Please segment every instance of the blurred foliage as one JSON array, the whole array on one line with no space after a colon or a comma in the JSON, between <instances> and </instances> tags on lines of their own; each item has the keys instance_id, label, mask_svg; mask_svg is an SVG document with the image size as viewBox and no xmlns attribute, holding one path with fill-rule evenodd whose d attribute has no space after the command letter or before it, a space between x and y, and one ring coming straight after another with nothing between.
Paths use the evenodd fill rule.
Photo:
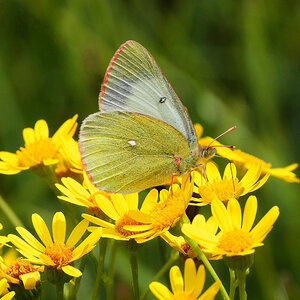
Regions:
<instances>
[{"instance_id":1,"label":"blurred foliage","mask_svg":"<svg viewBox=\"0 0 300 300\"><path fill-rule=\"evenodd\" d=\"M220 140L264 159L279 167L299 161L300 143L299 133L300 95L300 42L299 38L300 20L300 2L295 0L267 0L219 1L215 0L163 1L114 0L66 1L50 0L38 1L0 0L0 149L13 152L23 144L21 131L25 127L32 127L37 119L45 118L48 122L52 133L68 118L79 112L79 123L89 114L98 111L97 97L106 68L116 49L126 40L133 39L144 45L153 55L189 111L193 121L201 123L205 129L205 134L214 136L236 124L238 129ZM299 299L300 262L299 257L300 244L299 235L300 222L299 213L299 186L271 178L264 188L257 193L259 201L259 218L274 205L279 205L281 214L264 247L257 250L255 264L248 279L248 299ZM37 212L49 220L61 206L56 198L44 183L29 172L24 172L17 176L0 176L0 192L27 226L31 226L30 218L32 213ZM140 255L141 281L143 288L160 268L160 262L155 258L158 240L144 246ZM117 274L118 299L125 299L127 284L130 280L128 257L119 250ZM14 231L1 212L0 217L5 233ZM91 287L91 275L85 275L82 281ZM81 288L80 297L89 295L89 289ZM217 268L220 272L224 272L220 263ZM229 275L224 273L223 278Z\"/></svg>"}]
</instances>

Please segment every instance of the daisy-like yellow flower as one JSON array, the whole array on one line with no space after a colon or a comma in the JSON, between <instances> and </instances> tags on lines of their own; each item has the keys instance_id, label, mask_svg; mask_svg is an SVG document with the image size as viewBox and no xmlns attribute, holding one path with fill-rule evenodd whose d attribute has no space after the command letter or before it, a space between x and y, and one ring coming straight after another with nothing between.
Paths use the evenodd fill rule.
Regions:
<instances>
[{"instance_id":1,"label":"daisy-like yellow flower","mask_svg":"<svg viewBox=\"0 0 300 300\"><path fill-rule=\"evenodd\" d=\"M151 190L146 197L140 209L138 207L138 194L125 195L119 194L111 194L111 199L104 199L98 204L100 209L114 222L114 224L89 215L83 214L84 218L97 225L103 227L103 237L108 237L123 240L135 239L136 243L143 243L160 235L178 222L185 212L192 195L193 187L193 181L186 179L181 186L173 185L171 191L163 190L160 193L160 200L158 203L158 193L156 189Z\"/></svg>"},{"instance_id":2,"label":"daisy-like yellow flower","mask_svg":"<svg viewBox=\"0 0 300 300\"><path fill-rule=\"evenodd\" d=\"M285 167L281 168L272 168L271 163L268 163L259 158L252 155L244 152L238 149L232 150L228 149L220 148L221 153L220 155L233 161L243 166L248 169L253 164L261 164L262 168L262 172L270 175L284 180L288 182L300 182L300 179L296 177L296 174L292 172L297 168L299 164L295 163Z\"/></svg>"},{"instance_id":3,"label":"daisy-like yellow flower","mask_svg":"<svg viewBox=\"0 0 300 300\"><path fill-rule=\"evenodd\" d=\"M18 258L8 264L6 264L4 260L0 261L0 278L5 278L9 284L18 284L16 285L22 284L26 290L30 290L35 289L36 285L40 283L40 274L43 270L43 267L39 266L35 266L28 261L23 258Z\"/></svg>"},{"instance_id":4,"label":"daisy-like yellow flower","mask_svg":"<svg viewBox=\"0 0 300 300\"><path fill-rule=\"evenodd\" d=\"M99 189L97 194L95 196L95 200L97 207L101 211L106 215L98 217L91 215L85 214L81 215L90 222L103 228L103 237L112 238L118 240L126 241L135 238L131 236L136 233L124 228L127 226L133 226L131 225L141 226L145 224L136 220L130 216L139 211L138 205L139 203L138 193L128 194L110 193L109 197L99 194ZM157 201L158 193L156 189L152 189L147 195L141 208L143 212L148 203L151 203ZM104 221L108 218L112 221ZM143 242L142 240L139 242Z\"/></svg>"},{"instance_id":5,"label":"daisy-like yellow flower","mask_svg":"<svg viewBox=\"0 0 300 300\"><path fill-rule=\"evenodd\" d=\"M168 231L162 234L161 233L161 237L173 248L178 251L186 257L193 258L198 258L197 254L190 246L185 240L183 236L175 236ZM214 235L217 231L218 229L218 225L215 220L213 216L211 217L206 221L204 216L199 214L194 217L192 224L196 227L206 231ZM219 259L222 257L220 256L215 256L207 255L208 260L209 259Z\"/></svg>"},{"instance_id":6,"label":"daisy-like yellow flower","mask_svg":"<svg viewBox=\"0 0 300 300\"><path fill-rule=\"evenodd\" d=\"M204 286L205 280L205 270L203 265L200 265L197 271L194 261L190 258L185 261L184 274L184 278L178 266L173 266L170 270L170 280L172 291L162 284L158 282L154 282L150 283L149 287L151 291L156 297L157 299L164 300L213 300L218 292L220 287L220 282L216 282L207 289L205 293L200 296Z\"/></svg>"},{"instance_id":7,"label":"daisy-like yellow flower","mask_svg":"<svg viewBox=\"0 0 300 300\"><path fill-rule=\"evenodd\" d=\"M62 212L58 212L53 216L52 227L53 239L43 219L37 214L32 214L32 222L36 232L42 242L38 241L29 231L21 227L17 227L16 229L23 239L15 235L11 234L8 235L9 239L17 248L17 250L31 262L33 263L42 265L62 271L71 276L78 277L83 274L73 266L73 263L84 255L91 251L100 238L103 230L99 228L89 235L81 244L76 247L75 246L86 231L88 224L88 220L83 220L74 228L66 242L66 220L64 215Z\"/></svg>"},{"instance_id":8,"label":"daisy-like yellow flower","mask_svg":"<svg viewBox=\"0 0 300 300\"><path fill-rule=\"evenodd\" d=\"M190 237L203 247L203 251L212 255L235 256L244 256L255 252L255 248L263 245L262 241L270 231L279 215L279 208L275 206L265 215L253 229L252 228L256 216L257 208L257 198L254 196L250 196L247 201L244 210L242 219L241 208L239 202L235 199L230 199L226 208L224 204L219 200L214 200L211 205L212 214L216 220L220 229L219 234L213 234L194 225L190 224L183 224L182 229L183 233Z\"/></svg>"},{"instance_id":9,"label":"daisy-like yellow flower","mask_svg":"<svg viewBox=\"0 0 300 300\"><path fill-rule=\"evenodd\" d=\"M238 149L232 149L225 147L216 147L217 154L234 162L243 166L248 169L254 164L260 164L262 167L262 174L268 174L275 177L282 179L288 182L300 182L300 180L293 171L300 165L295 163L282 168L272 168L271 163L268 163L263 160L252 155L242 151ZM195 124L195 129L198 139L199 144L203 146L208 146L214 139L210 137L202 137L203 131L203 127L199 124ZM217 141L212 142L212 146L224 146Z\"/></svg>"},{"instance_id":10,"label":"daisy-like yellow flower","mask_svg":"<svg viewBox=\"0 0 300 300\"><path fill-rule=\"evenodd\" d=\"M269 175L265 175L262 179L259 180L262 172L260 165L256 164L252 165L240 181L237 177L237 171L235 165L231 163L227 165L224 172L223 177L221 177L220 173L215 164L209 162L206 166L206 176L202 176L199 172L195 172L195 183L197 187L195 188L194 192L198 193L202 197L199 199L192 199L200 203L197 205L205 205L210 203L215 200L220 200L226 202L231 198L237 199L241 196L254 191L260 188L268 179Z\"/></svg>"},{"instance_id":11,"label":"daisy-like yellow flower","mask_svg":"<svg viewBox=\"0 0 300 300\"><path fill-rule=\"evenodd\" d=\"M9 300L13 298L15 294L16 293L12 291L12 292L7 293L7 280L4 278L0 280L0 296L3 295L5 295L0 298L0 300Z\"/></svg>"},{"instance_id":12,"label":"daisy-like yellow flower","mask_svg":"<svg viewBox=\"0 0 300 300\"><path fill-rule=\"evenodd\" d=\"M25 143L25 147L21 147L15 154L10 152L2 151L0 153L0 173L9 175L18 173L24 170L38 166L47 166L59 163L59 160L57 154L62 145L64 139L67 140L74 135L77 125L76 119L78 118L76 114L72 119L68 119L55 133L52 137L49 137L49 131L48 126L45 120L41 120L37 121L34 128L25 128L23 131L23 136Z\"/></svg>"},{"instance_id":13,"label":"daisy-like yellow flower","mask_svg":"<svg viewBox=\"0 0 300 300\"><path fill-rule=\"evenodd\" d=\"M98 217L105 216L101 209L102 205L106 200L111 201L111 198L114 194L103 191L98 189L92 184L87 175L85 171L83 174L84 179L82 185L71 177L61 179L62 184L54 184L60 191L65 196L58 196L59 199L69 202L76 205L82 206L87 208L88 213L94 216Z\"/></svg>"}]
</instances>

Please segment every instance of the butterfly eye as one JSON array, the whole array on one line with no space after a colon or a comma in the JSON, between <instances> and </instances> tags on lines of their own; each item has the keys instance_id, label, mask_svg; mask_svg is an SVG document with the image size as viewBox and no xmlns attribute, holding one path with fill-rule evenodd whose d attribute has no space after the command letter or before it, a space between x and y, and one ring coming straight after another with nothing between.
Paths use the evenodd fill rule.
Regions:
<instances>
[{"instance_id":1,"label":"butterfly eye","mask_svg":"<svg viewBox=\"0 0 300 300\"><path fill-rule=\"evenodd\" d=\"M160 103L164 103L167 99L165 96L163 97L161 97L159 101Z\"/></svg>"}]
</instances>

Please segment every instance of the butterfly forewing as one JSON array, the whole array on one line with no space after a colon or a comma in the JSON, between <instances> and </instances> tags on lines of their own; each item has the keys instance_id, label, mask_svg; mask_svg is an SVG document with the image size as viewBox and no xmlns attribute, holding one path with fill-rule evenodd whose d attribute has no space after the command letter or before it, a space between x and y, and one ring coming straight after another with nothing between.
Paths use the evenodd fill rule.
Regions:
<instances>
[{"instance_id":1,"label":"butterfly forewing","mask_svg":"<svg viewBox=\"0 0 300 300\"><path fill-rule=\"evenodd\" d=\"M197 149L197 138L191 121L184 107L178 97L151 55L145 48L138 43L133 41L128 41L120 47L111 61L106 73L99 98L100 106L100 110L105 112L112 111L131 111L146 114L163 121L171 125L182 133L193 151Z\"/></svg>"},{"instance_id":2,"label":"butterfly forewing","mask_svg":"<svg viewBox=\"0 0 300 300\"><path fill-rule=\"evenodd\" d=\"M168 124L153 117L137 113L116 111L114 112L100 112L89 116L82 125L80 133L80 149L85 169L92 181L98 188L111 192L130 193L143 190L150 187L169 183L173 174L177 172L178 167L175 162L174 156L188 157L190 154L189 146L183 134Z\"/></svg>"}]
</instances>

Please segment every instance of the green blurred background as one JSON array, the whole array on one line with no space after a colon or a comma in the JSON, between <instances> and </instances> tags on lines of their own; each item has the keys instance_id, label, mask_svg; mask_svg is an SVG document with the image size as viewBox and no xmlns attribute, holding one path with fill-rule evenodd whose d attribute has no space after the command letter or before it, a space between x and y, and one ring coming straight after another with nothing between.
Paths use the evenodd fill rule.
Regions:
<instances>
[{"instance_id":1,"label":"green blurred background","mask_svg":"<svg viewBox=\"0 0 300 300\"><path fill-rule=\"evenodd\" d=\"M151 52L181 99L187 107L193 120L202 124L207 135L215 136L233 125L239 128L221 140L272 163L274 167L282 167L299 160L300 68L300 2L296 0L282 0L220 1L216 0L168 1L123 1L119 0L109 1L56 1L52 0L34 1L0 0L0 149L14 152L23 145L22 128L34 126L36 120L43 118L48 122L51 134L67 119L78 113L80 123L89 114L98 111L98 93L109 61L119 46L127 40L132 39L141 43ZM257 250L255 264L247 281L249 299L300 299L299 285L300 271L300 242L299 185L287 183L272 177L257 194L259 198L259 218L275 204L281 209L279 219L265 242L265 246ZM0 176L0 193L7 201L27 226L31 226L31 214L36 211L49 221L61 206L47 185L28 171L15 176ZM140 257L141 279L143 288L160 268L160 262L154 255L158 240L143 246ZM117 278L118 299L127 299L126 291L130 292L130 273L126 252L122 250L118 255ZM80 296L90 296L93 274L84 275ZM5 225L4 233L15 231L0 212L0 220ZM222 274L225 270L222 261L216 265ZM51 299L50 288L49 295L44 294L43 299Z\"/></svg>"}]
</instances>

